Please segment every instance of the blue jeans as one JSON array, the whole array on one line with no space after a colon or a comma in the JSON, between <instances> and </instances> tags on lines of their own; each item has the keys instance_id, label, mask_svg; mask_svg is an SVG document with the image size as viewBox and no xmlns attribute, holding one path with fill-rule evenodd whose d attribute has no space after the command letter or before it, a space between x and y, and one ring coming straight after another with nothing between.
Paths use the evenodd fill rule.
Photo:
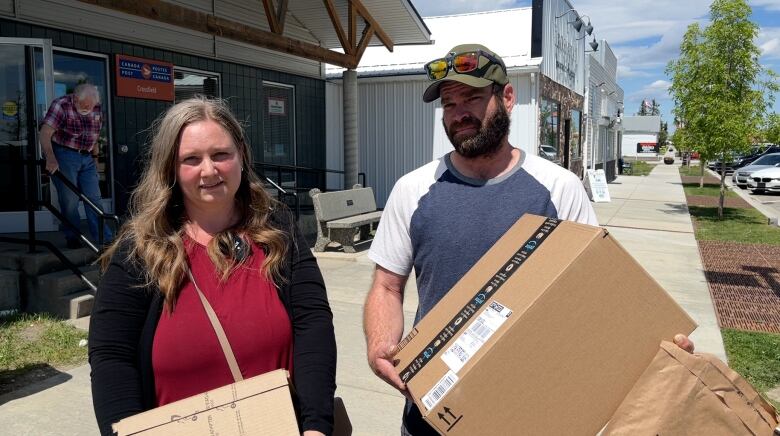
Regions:
<instances>
[{"instance_id":1,"label":"blue jeans","mask_svg":"<svg viewBox=\"0 0 780 436\"><path fill-rule=\"evenodd\" d=\"M81 190L86 197L99 207L101 206L101 194L99 188L97 169L94 159L88 154L83 154L58 146L53 146L53 151L59 165L58 171ZM72 191L57 177L51 177L57 190L60 209L67 220L78 228L81 220L78 211L79 197ZM97 215L90 207L84 206L90 233L93 239L97 244L99 220ZM65 224L61 223L60 228L65 235L66 240L70 241L78 239L78 235ZM113 231L104 223L104 245L113 240Z\"/></svg>"}]
</instances>

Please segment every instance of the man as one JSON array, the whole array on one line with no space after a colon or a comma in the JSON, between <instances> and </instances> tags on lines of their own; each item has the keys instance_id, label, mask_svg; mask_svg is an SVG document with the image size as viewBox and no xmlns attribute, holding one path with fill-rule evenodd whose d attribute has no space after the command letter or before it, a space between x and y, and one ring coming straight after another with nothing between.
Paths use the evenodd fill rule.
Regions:
<instances>
[{"instance_id":1,"label":"man","mask_svg":"<svg viewBox=\"0 0 780 436\"><path fill-rule=\"evenodd\" d=\"M58 171L78 187L83 194L96 205L100 206L101 202L96 163L99 152L98 141L102 125L102 113L98 89L92 84L79 84L72 93L56 99L52 103L44 119L40 132L40 141L46 160L46 169L51 175ZM61 210L67 220L78 229L80 221L78 209L79 199L76 193L67 188L58 177L52 177L57 191ZM63 222L60 226L65 235L67 248L81 248L81 242L76 232ZM91 235L97 242L99 221L96 213L90 207L84 207ZM110 228L105 224L104 231L104 243L111 241L113 235Z\"/></svg>"},{"instance_id":2,"label":"man","mask_svg":"<svg viewBox=\"0 0 780 436\"><path fill-rule=\"evenodd\" d=\"M392 364L395 347L402 337L404 322L402 308L404 286L413 266L416 272L419 302L415 323L419 321L446 293L523 214L529 213L594 225L599 225L581 181L574 174L540 157L528 155L510 144L508 139L510 116L516 99L515 92L506 75L506 68L500 57L482 45L459 45L450 50L446 57L429 62L424 68L433 83L424 91L423 100L429 103L441 97L444 129L454 147L454 151L402 177L392 189L368 257L376 263L374 280L365 304L364 323L369 364L377 375L403 393L407 393ZM402 427L402 435L433 435L438 434L422 420L419 410L407 400Z\"/></svg>"}]
</instances>

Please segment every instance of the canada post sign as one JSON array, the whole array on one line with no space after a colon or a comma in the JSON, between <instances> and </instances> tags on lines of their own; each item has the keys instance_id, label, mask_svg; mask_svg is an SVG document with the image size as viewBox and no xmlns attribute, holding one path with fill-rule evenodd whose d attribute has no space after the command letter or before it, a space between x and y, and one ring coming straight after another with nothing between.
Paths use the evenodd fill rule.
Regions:
<instances>
[{"instance_id":1,"label":"canada post sign","mask_svg":"<svg viewBox=\"0 0 780 436\"><path fill-rule=\"evenodd\" d=\"M116 74L117 96L169 101L174 101L173 64L164 62L121 55L116 55Z\"/></svg>"}]
</instances>

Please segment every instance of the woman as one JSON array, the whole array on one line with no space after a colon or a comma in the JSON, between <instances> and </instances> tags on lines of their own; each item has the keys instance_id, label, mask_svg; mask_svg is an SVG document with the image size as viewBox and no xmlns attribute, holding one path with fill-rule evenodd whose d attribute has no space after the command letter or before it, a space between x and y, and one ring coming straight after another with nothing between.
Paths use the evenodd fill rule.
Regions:
<instances>
[{"instance_id":1,"label":"woman","mask_svg":"<svg viewBox=\"0 0 780 436\"><path fill-rule=\"evenodd\" d=\"M196 98L172 106L157 122L145 171L130 200L130 217L117 239L100 259L104 271L92 313L89 340L93 401L101 434L112 434L111 425L125 417L234 382L224 355L187 270L218 315L244 379L283 367L291 372L296 389L301 429L306 436L332 433L336 351L331 313L319 267L286 208L268 196L252 168L251 151L238 122L223 102Z\"/></svg>"}]
</instances>

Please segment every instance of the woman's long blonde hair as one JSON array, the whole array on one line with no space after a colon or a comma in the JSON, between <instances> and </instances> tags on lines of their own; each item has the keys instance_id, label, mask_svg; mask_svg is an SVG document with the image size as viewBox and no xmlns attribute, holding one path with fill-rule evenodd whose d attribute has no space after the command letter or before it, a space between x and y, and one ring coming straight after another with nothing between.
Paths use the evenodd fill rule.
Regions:
<instances>
[{"instance_id":1,"label":"woman's long blonde hair","mask_svg":"<svg viewBox=\"0 0 780 436\"><path fill-rule=\"evenodd\" d=\"M106 269L119 246L126 244L130 247L127 261L138 260L145 271L146 285L156 285L165 297L165 306L172 311L186 277L187 257L182 239L186 217L180 188L176 182L177 160L181 132L190 124L210 119L220 124L231 137L238 150L243 168L242 179L236 195L236 203L240 218L236 225L215 235L206 249L223 280L243 261L229 255L231 251L224 248L233 246L233 237L238 236L254 241L264 248L266 256L261 272L279 285L281 280L281 270L286 251L288 234L272 226L269 220L272 209L282 206L266 193L259 179L252 169L252 156L242 128L225 103L217 99L193 98L181 102L168 109L152 126L153 137L146 155L146 165L139 184L131 195L128 208L130 219L122 227L116 240L100 257L101 266Z\"/></svg>"}]
</instances>

